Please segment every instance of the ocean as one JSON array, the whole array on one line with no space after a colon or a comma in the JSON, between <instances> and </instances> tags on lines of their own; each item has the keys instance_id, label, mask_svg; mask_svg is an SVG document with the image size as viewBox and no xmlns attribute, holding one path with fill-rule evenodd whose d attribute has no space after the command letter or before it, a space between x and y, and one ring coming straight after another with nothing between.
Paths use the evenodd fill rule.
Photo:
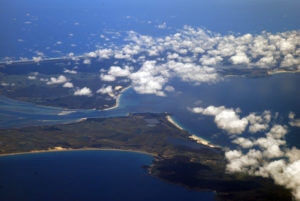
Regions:
<instances>
[{"instance_id":1,"label":"ocean","mask_svg":"<svg viewBox=\"0 0 300 201\"><path fill-rule=\"evenodd\" d=\"M91 151L72 151L25 154L10 156L0 156L0 200L33 201L51 201L55 200L66 201L72 200L81 201L100 201L151 201L155 200L176 201L181 201L185 200L194 201L212 201L214 197L215 193L205 191L203 192L191 191L183 187L167 183L148 175L146 170L141 167L144 165L150 165L153 158L144 154L131 152L113 151Z\"/></svg>"}]
</instances>

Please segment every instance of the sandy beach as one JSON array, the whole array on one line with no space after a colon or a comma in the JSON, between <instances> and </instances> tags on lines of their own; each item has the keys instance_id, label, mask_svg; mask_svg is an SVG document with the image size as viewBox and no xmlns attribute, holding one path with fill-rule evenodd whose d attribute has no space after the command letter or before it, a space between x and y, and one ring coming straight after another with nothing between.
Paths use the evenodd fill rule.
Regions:
<instances>
[{"instance_id":1,"label":"sandy beach","mask_svg":"<svg viewBox=\"0 0 300 201\"><path fill-rule=\"evenodd\" d=\"M213 148L217 148L220 147L212 144L208 141L204 139L193 134L192 135L188 137L193 140L195 140L197 143L202 144ZM185 129L183 128L174 121L170 115L167 115L166 117L168 121L178 128L178 129L183 130Z\"/></svg>"},{"instance_id":2,"label":"sandy beach","mask_svg":"<svg viewBox=\"0 0 300 201\"><path fill-rule=\"evenodd\" d=\"M299 73L300 71L300 69L291 71L285 70L280 69L280 70L271 71L267 71L267 74L270 75L276 74L287 73Z\"/></svg>"},{"instance_id":3,"label":"sandy beach","mask_svg":"<svg viewBox=\"0 0 300 201\"><path fill-rule=\"evenodd\" d=\"M170 115L167 115L166 117L168 121L179 129L181 130L185 130L183 128L174 121Z\"/></svg>"},{"instance_id":4,"label":"sandy beach","mask_svg":"<svg viewBox=\"0 0 300 201\"><path fill-rule=\"evenodd\" d=\"M207 141L208 140L204 140L204 139L199 137L195 135L192 135L188 137L193 140L195 140L198 144L202 144L213 148L219 148L219 146L214 145Z\"/></svg>"},{"instance_id":5,"label":"sandy beach","mask_svg":"<svg viewBox=\"0 0 300 201\"><path fill-rule=\"evenodd\" d=\"M34 150L26 152L20 152L12 153L0 154L0 157L3 156L17 155L28 154L42 153L49 152L55 152L72 151L88 151L92 150L101 151L118 151L133 152L138 153L145 154L153 156L157 156L156 154L143 151L136 150L124 149L105 148L85 148L75 149L69 148L57 147L53 147L55 148L50 148L46 150Z\"/></svg>"},{"instance_id":6,"label":"sandy beach","mask_svg":"<svg viewBox=\"0 0 300 201\"><path fill-rule=\"evenodd\" d=\"M119 107L119 104L120 98L123 92L124 92L130 88L131 86L130 84L129 86L122 89L120 91L116 99L116 102L114 106L107 108L103 109L103 111L115 109L115 108Z\"/></svg>"},{"instance_id":7,"label":"sandy beach","mask_svg":"<svg viewBox=\"0 0 300 201\"><path fill-rule=\"evenodd\" d=\"M61 115L66 115L76 112L74 111L63 111L59 113L56 115L63 116Z\"/></svg>"}]
</instances>

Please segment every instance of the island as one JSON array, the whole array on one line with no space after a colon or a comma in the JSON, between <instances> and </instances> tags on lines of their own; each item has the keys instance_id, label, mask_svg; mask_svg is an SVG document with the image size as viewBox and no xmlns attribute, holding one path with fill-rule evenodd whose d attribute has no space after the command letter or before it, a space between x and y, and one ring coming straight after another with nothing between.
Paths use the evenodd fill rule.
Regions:
<instances>
[{"instance_id":1,"label":"island","mask_svg":"<svg viewBox=\"0 0 300 201\"><path fill-rule=\"evenodd\" d=\"M93 59L90 64L83 64L84 59L79 57L75 60L67 58L46 59L38 63L33 61L20 61L9 63L4 63L0 64L0 95L16 100L33 103L38 105L56 107L67 109L94 109L101 110L113 108L117 106L119 97L124 91L130 87L130 83L128 80L121 78L117 78L113 82L101 80L100 75L101 71L109 69L116 61L112 59L108 60L100 61ZM99 89L108 87L112 90L99 91ZM120 65L124 65L124 61L120 60Z\"/></svg>"},{"instance_id":2,"label":"island","mask_svg":"<svg viewBox=\"0 0 300 201\"><path fill-rule=\"evenodd\" d=\"M293 200L291 192L283 187L276 184L270 179L251 176L242 173L236 174L227 174L225 169L226 163L223 149L210 143L191 136L192 134L179 127L175 122L170 120L170 114L164 113L159 114L147 113L137 113L122 117L100 118L91 118L83 119L78 122L55 125L34 126L21 128L5 129L0 129L0 154L3 155L53 151L86 150L94 149L99 150L115 150L141 152L154 156L153 163L149 166L142 166L148 170L149 175L153 176L168 182L180 185L192 190L210 190L216 192L216 200L225 201L244 201L257 200L255 201Z\"/></svg>"}]
</instances>

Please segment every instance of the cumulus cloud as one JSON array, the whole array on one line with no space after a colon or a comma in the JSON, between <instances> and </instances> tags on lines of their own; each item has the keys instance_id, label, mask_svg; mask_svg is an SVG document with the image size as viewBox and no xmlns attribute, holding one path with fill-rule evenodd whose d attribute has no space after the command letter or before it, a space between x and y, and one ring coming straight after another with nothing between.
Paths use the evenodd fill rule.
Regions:
<instances>
[{"instance_id":1,"label":"cumulus cloud","mask_svg":"<svg viewBox=\"0 0 300 201\"><path fill-rule=\"evenodd\" d=\"M247 154L243 154L241 151L235 150L226 152L225 155L226 159L231 162L227 164L227 171L232 172L240 172L253 171L253 169L252 168L257 166L259 165L259 161L262 157L262 155L260 151L253 149L251 149Z\"/></svg>"},{"instance_id":2,"label":"cumulus cloud","mask_svg":"<svg viewBox=\"0 0 300 201\"><path fill-rule=\"evenodd\" d=\"M133 84L135 90L139 93L143 93L161 95L165 95L165 87L170 79L174 77L179 77L182 81L197 84L208 82L212 83L222 80L220 70L228 68L240 68L245 67L249 69L254 68L267 68L272 70L281 68L296 69L300 66L299 52L300 36L298 31L293 31L274 34L265 32L255 35L250 34L238 35L223 35L199 28L193 28L185 25L184 28L177 33L162 37L157 38L150 36L139 34L133 31L129 31L126 40L129 42L122 47L117 47L109 49L101 49L89 54L90 57L97 57L101 58L100 54L104 54L106 58L124 59L140 66L135 72L132 70L124 71L124 77L128 78ZM264 122L251 123L251 132L259 132L267 129ZM112 70L111 72L103 73L99 76L105 81L114 81L116 78ZM120 67L115 69L117 70L124 69L124 67ZM154 59L157 63L152 63Z\"/></svg>"},{"instance_id":3,"label":"cumulus cloud","mask_svg":"<svg viewBox=\"0 0 300 201\"><path fill-rule=\"evenodd\" d=\"M111 97L114 98L115 98L115 93L113 92L115 92L112 86L108 85L110 86L103 86L102 88L98 89L96 93L107 94ZM118 89L117 86L116 89Z\"/></svg>"},{"instance_id":4,"label":"cumulus cloud","mask_svg":"<svg viewBox=\"0 0 300 201\"><path fill-rule=\"evenodd\" d=\"M298 200L300 200L300 158L294 158L291 160L287 157L283 159L271 160L267 159L262 155L261 151L254 149L250 149L247 153L243 153L238 150L231 150L226 152L225 156L229 163L228 163L226 167L227 171L231 173L242 172L252 175L266 177L271 177L277 184L282 185L292 190L294 197ZM292 155L291 151L287 151L287 155ZM296 150L299 157L299 151L294 148L293 152Z\"/></svg>"},{"instance_id":5,"label":"cumulus cloud","mask_svg":"<svg viewBox=\"0 0 300 201\"><path fill-rule=\"evenodd\" d=\"M238 149L225 151L225 156L228 162L226 166L227 173L234 173L243 172L252 175L272 178L277 184L282 185L291 190L296 200L300 200L300 150L294 147L292 148L287 148L287 144L285 138L288 132L288 128L286 125L274 124L270 126L272 118L275 121L277 118L272 117L270 111L265 111L259 114L257 113L250 113L249 115L242 118L238 116L240 109L229 109L223 106L216 107L214 106L210 106L205 108L199 107L190 108L190 111L200 114L214 116L216 125L230 134L240 134L246 130L247 125L249 125L249 133L263 132L264 136L251 135L251 138L239 137L235 135L230 136L233 138L232 142L238 146ZM289 116L290 122L295 119L295 114L290 111Z\"/></svg>"},{"instance_id":6,"label":"cumulus cloud","mask_svg":"<svg viewBox=\"0 0 300 201\"><path fill-rule=\"evenodd\" d=\"M109 74L116 77L125 77L129 75L130 73L129 67L127 66L124 67L126 68L122 68L118 66L111 66L108 72L108 74Z\"/></svg>"},{"instance_id":7,"label":"cumulus cloud","mask_svg":"<svg viewBox=\"0 0 300 201\"><path fill-rule=\"evenodd\" d=\"M277 184L282 185L291 190L296 200L300 200L300 150L294 147L290 149L286 147L286 142L285 137L288 131L287 126L275 124L266 132L264 137L260 137L256 139L249 139L241 137L234 138L232 142L238 145L246 151L241 151L240 149L234 150L229 150L225 152L225 156L228 162L225 169L230 173L243 172L252 175L272 178ZM257 114L251 113L250 120L255 123L258 121L265 121L269 122L269 112L264 111L261 116L257 117ZM294 119L294 114L290 113L289 117ZM203 109L196 108L196 111L200 111L203 112Z\"/></svg>"},{"instance_id":8,"label":"cumulus cloud","mask_svg":"<svg viewBox=\"0 0 300 201\"><path fill-rule=\"evenodd\" d=\"M244 52L240 52L230 58L230 60L231 60L233 64L249 64L250 61L246 54Z\"/></svg>"},{"instance_id":9,"label":"cumulus cloud","mask_svg":"<svg viewBox=\"0 0 300 201\"><path fill-rule=\"evenodd\" d=\"M89 59L84 59L83 62L83 64L91 64L91 60Z\"/></svg>"},{"instance_id":10,"label":"cumulus cloud","mask_svg":"<svg viewBox=\"0 0 300 201\"><path fill-rule=\"evenodd\" d=\"M167 71L163 72L159 71L161 69L157 67L156 66L156 61L146 61L143 65L138 71L133 73L129 76L132 81L132 85L135 91L139 93L146 94L155 94L159 96L165 96L165 94L162 90L164 85L168 80L168 73Z\"/></svg>"},{"instance_id":11,"label":"cumulus cloud","mask_svg":"<svg viewBox=\"0 0 300 201\"><path fill-rule=\"evenodd\" d=\"M67 82L67 78L65 76L61 75L56 78L57 77L51 77L49 81L48 80L47 85L57 84L61 84Z\"/></svg>"},{"instance_id":12,"label":"cumulus cloud","mask_svg":"<svg viewBox=\"0 0 300 201\"><path fill-rule=\"evenodd\" d=\"M36 76L32 75L28 76L28 79L31 80L35 80L36 78Z\"/></svg>"},{"instance_id":13,"label":"cumulus cloud","mask_svg":"<svg viewBox=\"0 0 300 201\"><path fill-rule=\"evenodd\" d=\"M77 71L73 70L66 69L65 68L64 73L74 74L77 74Z\"/></svg>"},{"instance_id":14,"label":"cumulus cloud","mask_svg":"<svg viewBox=\"0 0 300 201\"><path fill-rule=\"evenodd\" d=\"M188 82L192 82L195 84L199 84L205 82L217 82L220 78L218 74L215 69L206 66L202 66L196 65L192 63L185 63L174 61L172 60L164 64L160 64L156 61L150 60L152 61L145 61L138 71L131 72L129 68L125 66L123 69L117 66L112 66L106 74L102 73L100 76L101 79L105 81L114 81L118 77L125 77L130 79L134 90L142 94L155 94L159 96L165 96L165 91L171 90L169 87L165 88L166 83L173 77L178 77L182 80Z\"/></svg>"},{"instance_id":15,"label":"cumulus cloud","mask_svg":"<svg viewBox=\"0 0 300 201\"><path fill-rule=\"evenodd\" d=\"M38 63L44 59L40 56L36 57L32 57L32 60L37 63Z\"/></svg>"},{"instance_id":16,"label":"cumulus cloud","mask_svg":"<svg viewBox=\"0 0 300 201\"><path fill-rule=\"evenodd\" d=\"M203 64L202 65L212 66L216 65L222 61L223 59L222 57L218 56L210 57L212 56L205 55L201 57L199 61Z\"/></svg>"},{"instance_id":17,"label":"cumulus cloud","mask_svg":"<svg viewBox=\"0 0 300 201\"><path fill-rule=\"evenodd\" d=\"M271 121L271 116L270 111L264 111L262 115L257 115L254 113L249 114L247 117L248 120L250 125L249 128L249 132L254 133L261 131L262 131L266 130L269 126L269 122Z\"/></svg>"},{"instance_id":18,"label":"cumulus cloud","mask_svg":"<svg viewBox=\"0 0 300 201\"><path fill-rule=\"evenodd\" d=\"M299 55L300 49L300 31L289 31L275 34L264 32L257 34L248 34L241 35L233 34L223 35L199 28L194 28L189 26L185 26L177 32L164 37L155 37L139 34L133 31L129 31L122 47L114 44L105 47L83 55L83 63L90 64L92 58L105 59L120 59L132 62L132 64L138 64L135 56L142 58L146 61L155 59L147 57L156 57L155 60L160 61L158 67L165 65L173 60L181 63L182 68L193 66L210 67L215 71L228 67L233 68L237 67L258 68L265 68L273 70L281 68L295 70L300 67L300 59ZM37 62L41 61L43 55L37 55L41 57L34 57L33 60ZM166 29L166 22L158 26ZM196 71L198 68L194 68Z\"/></svg>"},{"instance_id":19,"label":"cumulus cloud","mask_svg":"<svg viewBox=\"0 0 300 201\"><path fill-rule=\"evenodd\" d=\"M231 108L230 109L226 108L223 106L218 107L212 106L210 106L206 108L196 107L191 109L191 111L195 113L199 113L205 115L214 116L215 118L214 120L216 124L219 128L224 130L228 132L230 134L241 134L246 128L248 124L248 119L246 118L239 118L241 117L237 114L239 110L235 110Z\"/></svg>"},{"instance_id":20,"label":"cumulus cloud","mask_svg":"<svg viewBox=\"0 0 300 201\"><path fill-rule=\"evenodd\" d=\"M113 89L112 86L106 86L108 87L103 87L97 90L97 94L98 93L106 94L113 93Z\"/></svg>"},{"instance_id":21,"label":"cumulus cloud","mask_svg":"<svg viewBox=\"0 0 300 201\"><path fill-rule=\"evenodd\" d=\"M300 119L295 119L295 113L291 112L290 112L288 117L289 117L290 122L289 123L291 126L296 127L300 127Z\"/></svg>"},{"instance_id":22,"label":"cumulus cloud","mask_svg":"<svg viewBox=\"0 0 300 201\"><path fill-rule=\"evenodd\" d=\"M166 22L163 23L157 26L159 29L166 29L167 27Z\"/></svg>"},{"instance_id":23,"label":"cumulus cloud","mask_svg":"<svg viewBox=\"0 0 300 201\"><path fill-rule=\"evenodd\" d=\"M171 92L175 91L175 88L172 86L168 85L165 87L165 91Z\"/></svg>"},{"instance_id":24,"label":"cumulus cloud","mask_svg":"<svg viewBox=\"0 0 300 201\"><path fill-rule=\"evenodd\" d=\"M63 87L66 88L73 88L74 87L72 83L71 82L68 82L64 83Z\"/></svg>"},{"instance_id":25,"label":"cumulus cloud","mask_svg":"<svg viewBox=\"0 0 300 201\"><path fill-rule=\"evenodd\" d=\"M201 107L197 107L189 108L190 111L194 113L198 113L203 115L214 116L214 120L216 124L219 128L224 130L231 134L240 134L246 131L248 125L248 132L253 133L260 132L264 131L269 128L269 124L271 120L271 112L267 110L260 114L252 113L244 117L240 117L238 114L241 112L239 108L234 109L232 108L227 108L224 106L215 107L217 106L209 106L205 108ZM242 143L242 137L237 141L234 142L238 144Z\"/></svg>"},{"instance_id":26,"label":"cumulus cloud","mask_svg":"<svg viewBox=\"0 0 300 201\"><path fill-rule=\"evenodd\" d=\"M238 138L237 138L234 140L232 142L239 145L244 148L249 148L253 147L254 143L250 140L246 138L240 137Z\"/></svg>"},{"instance_id":27,"label":"cumulus cloud","mask_svg":"<svg viewBox=\"0 0 300 201\"><path fill-rule=\"evenodd\" d=\"M115 81L116 77L115 79L115 76L107 74L108 75L102 74L101 73L100 78L101 80L109 82Z\"/></svg>"},{"instance_id":28,"label":"cumulus cloud","mask_svg":"<svg viewBox=\"0 0 300 201\"><path fill-rule=\"evenodd\" d=\"M80 89L77 89L74 93L75 96L92 96L92 92L88 87L84 87Z\"/></svg>"},{"instance_id":29,"label":"cumulus cloud","mask_svg":"<svg viewBox=\"0 0 300 201\"><path fill-rule=\"evenodd\" d=\"M100 79L104 81L109 81L107 82L115 81L117 77L126 77L130 75L130 68L127 66L126 66L123 68L122 68L118 66L111 66L110 69L109 69L107 74L102 73L101 75L100 73Z\"/></svg>"}]
</instances>

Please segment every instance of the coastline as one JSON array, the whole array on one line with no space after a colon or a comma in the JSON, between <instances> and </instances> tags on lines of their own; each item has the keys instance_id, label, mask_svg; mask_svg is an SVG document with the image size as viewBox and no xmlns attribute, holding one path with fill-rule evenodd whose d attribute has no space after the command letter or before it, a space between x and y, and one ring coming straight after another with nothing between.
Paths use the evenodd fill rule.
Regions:
<instances>
[{"instance_id":1,"label":"coastline","mask_svg":"<svg viewBox=\"0 0 300 201\"><path fill-rule=\"evenodd\" d=\"M202 145L208 146L212 148L220 148L220 147L209 142L209 141L202 138L194 134L192 134L188 137L191 139L195 141L199 144L204 144ZM167 115L166 118L168 121L179 129L181 130L185 130L184 128L174 121L170 115Z\"/></svg>"},{"instance_id":2,"label":"coastline","mask_svg":"<svg viewBox=\"0 0 300 201\"><path fill-rule=\"evenodd\" d=\"M115 109L119 107L120 99L122 95L122 93L129 89L130 87L131 89L131 85L130 85L126 87L125 87L122 89L120 91L116 99L116 102L114 106L107 108L101 110L104 111Z\"/></svg>"},{"instance_id":3,"label":"coastline","mask_svg":"<svg viewBox=\"0 0 300 201\"><path fill-rule=\"evenodd\" d=\"M57 115L61 116L70 114L76 112L74 111L68 111L64 110L64 111L59 112Z\"/></svg>"},{"instance_id":4,"label":"coastline","mask_svg":"<svg viewBox=\"0 0 300 201\"><path fill-rule=\"evenodd\" d=\"M282 70L268 71L267 72L268 75L278 74L287 73L300 73L300 69L298 70L289 71L287 70Z\"/></svg>"},{"instance_id":5,"label":"coastline","mask_svg":"<svg viewBox=\"0 0 300 201\"><path fill-rule=\"evenodd\" d=\"M98 151L115 151L130 152L139 153L149 155L154 157L157 156L156 154L144 151L135 150L127 149L108 148L81 148L77 149L69 148L57 147L53 147L55 148L50 148L46 150L34 150L26 152L22 152L8 153L0 154L0 157L5 156L11 156L29 154L47 153L50 152L57 152L74 151L93 151L91 150Z\"/></svg>"},{"instance_id":6,"label":"coastline","mask_svg":"<svg viewBox=\"0 0 300 201\"><path fill-rule=\"evenodd\" d=\"M182 127L174 121L170 115L167 115L166 118L169 122L179 129L182 130L184 130L184 128Z\"/></svg>"}]
</instances>

